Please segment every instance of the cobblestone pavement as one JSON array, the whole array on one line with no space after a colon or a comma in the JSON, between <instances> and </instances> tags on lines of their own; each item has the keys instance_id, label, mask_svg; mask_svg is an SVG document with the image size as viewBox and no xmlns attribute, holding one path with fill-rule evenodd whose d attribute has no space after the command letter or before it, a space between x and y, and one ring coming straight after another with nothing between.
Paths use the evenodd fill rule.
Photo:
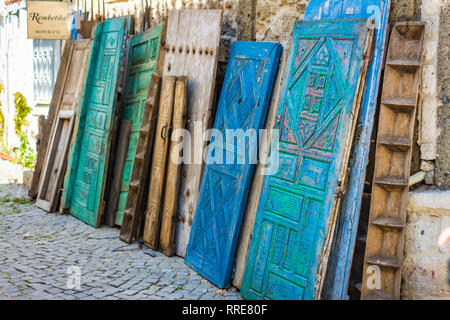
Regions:
<instances>
[{"instance_id":1,"label":"cobblestone pavement","mask_svg":"<svg viewBox=\"0 0 450 320\"><path fill-rule=\"evenodd\" d=\"M156 252L154 257L145 253L135 244L128 246L119 240L119 230L106 227L95 229L69 215L50 214L38 208L27 200L26 189L23 185L0 185L0 300L5 299L230 299L240 299L240 295L233 288L224 293L219 293L216 287L185 265L182 259L177 257L168 258L162 254ZM67 284L74 283L73 279L77 269L67 269L72 266L79 267L81 272L81 288L69 290Z\"/></svg>"}]
</instances>

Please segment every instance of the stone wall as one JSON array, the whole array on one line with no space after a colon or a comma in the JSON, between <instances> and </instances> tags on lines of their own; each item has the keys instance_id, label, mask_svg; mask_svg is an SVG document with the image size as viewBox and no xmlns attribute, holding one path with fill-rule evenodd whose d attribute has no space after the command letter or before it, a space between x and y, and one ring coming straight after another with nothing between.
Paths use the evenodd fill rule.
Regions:
<instances>
[{"instance_id":1,"label":"stone wall","mask_svg":"<svg viewBox=\"0 0 450 320\"><path fill-rule=\"evenodd\" d=\"M450 206L448 201L450 197L450 191L431 191L413 192L410 193L408 210L407 227L405 233L405 257L403 262L402 275L402 299L450 299L450 286L447 285L447 260L450 256L449 244L446 248L438 249L436 245L439 235L446 228L450 227Z\"/></svg>"},{"instance_id":2,"label":"stone wall","mask_svg":"<svg viewBox=\"0 0 450 320\"><path fill-rule=\"evenodd\" d=\"M437 119L440 132L437 145L437 155L435 177L435 183L440 189L450 190L450 66L450 0L444 0L441 13L439 34L438 59L438 71L437 75L438 85L438 93L442 104L438 111L438 115Z\"/></svg>"}]
</instances>

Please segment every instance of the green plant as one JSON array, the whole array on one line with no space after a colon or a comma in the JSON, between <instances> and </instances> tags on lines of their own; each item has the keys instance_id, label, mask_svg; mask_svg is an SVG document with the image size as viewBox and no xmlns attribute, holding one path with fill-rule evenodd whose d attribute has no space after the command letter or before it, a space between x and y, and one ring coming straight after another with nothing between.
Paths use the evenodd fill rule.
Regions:
<instances>
[{"instance_id":1,"label":"green plant","mask_svg":"<svg viewBox=\"0 0 450 320\"><path fill-rule=\"evenodd\" d=\"M15 131L19 138L20 142L20 146L16 151L16 155L17 163L27 168L33 169L36 158L35 152L31 147L28 139L27 132L28 122L26 119L31 111L31 107L27 105L26 99L21 92L15 92L14 95L14 100L15 108L16 112L14 117Z\"/></svg>"}]
</instances>

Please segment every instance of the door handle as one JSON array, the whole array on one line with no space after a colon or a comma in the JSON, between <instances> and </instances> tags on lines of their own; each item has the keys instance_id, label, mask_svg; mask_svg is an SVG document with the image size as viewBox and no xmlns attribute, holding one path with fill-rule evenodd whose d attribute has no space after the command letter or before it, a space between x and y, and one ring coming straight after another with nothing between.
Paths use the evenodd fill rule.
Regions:
<instances>
[{"instance_id":1,"label":"door handle","mask_svg":"<svg viewBox=\"0 0 450 320\"><path fill-rule=\"evenodd\" d=\"M169 127L167 123L166 125L163 126L161 130L161 138L165 141L166 141L167 135L168 134L164 135L164 132L166 132L166 133L172 129L174 127L172 126Z\"/></svg>"},{"instance_id":2,"label":"door handle","mask_svg":"<svg viewBox=\"0 0 450 320\"><path fill-rule=\"evenodd\" d=\"M167 124L163 126L161 130L161 140L162 138L165 142L166 141L166 137L164 135L165 128L166 130L168 126Z\"/></svg>"}]
</instances>

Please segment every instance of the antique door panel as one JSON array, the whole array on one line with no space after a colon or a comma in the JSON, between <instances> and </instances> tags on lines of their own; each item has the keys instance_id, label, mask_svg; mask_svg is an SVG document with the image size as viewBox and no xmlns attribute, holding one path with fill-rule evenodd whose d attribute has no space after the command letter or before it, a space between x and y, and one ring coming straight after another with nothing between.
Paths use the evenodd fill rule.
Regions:
<instances>
[{"instance_id":1,"label":"antique door panel","mask_svg":"<svg viewBox=\"0 0 450 320\"><path fill-rule=\"evenodd\" d=\"M41 175L44 169L46 153L48 146L51 142L49 138L51 133L51 128L56 121L58 109L66 81L67 74L69 70L72 53L74 49L74 44L70 41L66 41L63 52L61 56L58 74L53 89L52 98L50 104L49 109L41 135L37 152L36 162L32 181L28 195L33 199L37 197L39 190L39 184L41 179Z\"/></svg>"},{"instance_id":2,"label":"antique door panel","mask_svg":"<svg viewBox=\"0 0 450 320\"><path fill-rule=\"evenodd\" d=\"M84 98L77 116L79 126L76 138L71 148L71 160L69 164L70 170L66 176L62 203L63 209L69 209L70 213L87 223L97 227L100 221L100 216L103 206L104 183L110 147L109 143L116 98L116 87L120 62L123 52L123 44L128 32L128 18L113 18L105 21L98 25L93 46L93 51L89 66L89 71L86 82Z\"/></svg>"},{"instance_id":3,"label":"antique door panel","mask_svg":"<svg viewBox=\"0 0 450 320\"><path fill-rule=\"evenodd\" d=\"M350 173L347 189L343 197L340 209L340 218L337 226L336 239L330 257L323 293L323 299L347 299L347 291L354 251L366 174L366 169L369 160L370 142L373 128L382 69L384 58L387 38L389 13L391 0L311 0L306 8L304 20L317 20L372 17L376 21L375 36L376 40L372 62L366 76L366 86L358 120L358 133L356 134L355 147L352 152L349 165Z\"/></svg>"},{"instance_id":4,"label":"antique door panel","mask_svg":"<svg viewBox=\"0 0 450 320\"><path fill-rule=\"evenodd\" d=\"M133 37L131 41L127 73L123 115L123 119L130 120L132 124L125 165L123 170L122 181L116 216L116 224L121 225L123 220L123 216L126 205L131 175L136 153L137 139L138 141L144 108L147 96L152 73L156 71L157 67L161 39L162 25L158 25L145 32ZM112 201L118 201L113 198Z\"/></svg>"},{"instance_id":5,"label":"antique door panel","mask_svg":"<svg viewBox=\"0 0 450 320\"><path fill-rule=\"evenodd\" d=\"M363 55L367 53L367 42L370 38L367 19L296 22L286 70L284 87L278 110L276 128L280 129L278 138L274 135L271 152L279 151L279 168L276 174L266 176L258 209L241 292L246 299L314 299L316 294L316 286L322 263L326 260L326 244L332 236L334 221L333 213L337 201L335 197L339 190L337 186L345 183L346 154L348 155L363 83L360 76L364 71Z\"/></svg>"},{"instance_id":6,"label":"antique door panel","mask_svg":"<svg viewBox=\"0 0 450 320\"><path fill-rule=\"evenodd\" d=\"M73 127L75 111L61 111L58 115L53 133L51 142L48 150L46 162L43 175L41 177L40 189L36 201L37 206L49 212L53 212L55 199L59 188L59 180L61 176L65 159L67 155L68 147L71 137Z\"/></svg>"},{"instance_id":7,"label":"antique door panel","mask_svg":"<svg viewBox=\"0 0 450 320\"><path fill-rule=\"evenodd\" d=\"M160 83L162 78L155 72L151 77L148 93L148 97L144 109L140 133L136 149L136 155L132 171L130 187L129 191L120 234L120 240L130 243L135 239L140 239L142 222L146 204L146 198L148 194L150 165L152 160L153 146L155 135L155 130L159 106Z\"/></svg>"},{"instance_id":8,"label":"antique door panel","mask_svg":"<svg viewBox=\"0 0 450 320\"><path fill-rule=\"evenodd\" d=\"M177 255L184 257L188 241L196 205L203 167L202 162L203 151L206 146L202 140L202 132L208 129L212 124L212 109L215 90L218 54L223 14L222 10L171 10L168 17L163 76L188 76L187 128L192 135L192 146L190 151L192 160L190 164L183 164L179 191L178 218L175 238Z\"/></svg>"},{"instance_id":9,"label":"antique door panel","mask_svg":"<svg viewBox=\"0 0 450 320\"><path fill-rule=\"evenodd\" d=\"M70 142L71 141L75 114L80 98L83 82L85 78L87 64L91 50L92 41L88 39L84 40L79 40L74 43L69 62L69 69L64 81L62 96L57 105L57 118L51 129L51 134L49 139L50 143L47 150L37 198L36 205L47 211L52 212L56 211L56 207L58 200L59 190L62 186L67 160Z\"/></svg>"},{"instance_id":10,"label":"antique door panel","mask_svg":"<svg viewBox=\"0 0 450 320\"><path fill-rule=\"evenodd\" d=\"M219 145L212 141L208 154L208 161L204 171L195 215L189 242L186 253L185 262L203 275L209 280L221 288L225 288L229 286L233 265L236 245L249 188L255 165L254 158L258 149L258 130L262 128L264 124L268 105L282 50L281 45L272 43L240 42L235 42L232 47L217 113L214 128L220 131L226 141L222 141L217 137ZM227 130L242 130L242 136L235 138L227 138ZM216 163L211 163L213 154L222 154ZM246 143L244 134L251 135L251 129L255 135Z\"/></svg>"}]
</instances>

